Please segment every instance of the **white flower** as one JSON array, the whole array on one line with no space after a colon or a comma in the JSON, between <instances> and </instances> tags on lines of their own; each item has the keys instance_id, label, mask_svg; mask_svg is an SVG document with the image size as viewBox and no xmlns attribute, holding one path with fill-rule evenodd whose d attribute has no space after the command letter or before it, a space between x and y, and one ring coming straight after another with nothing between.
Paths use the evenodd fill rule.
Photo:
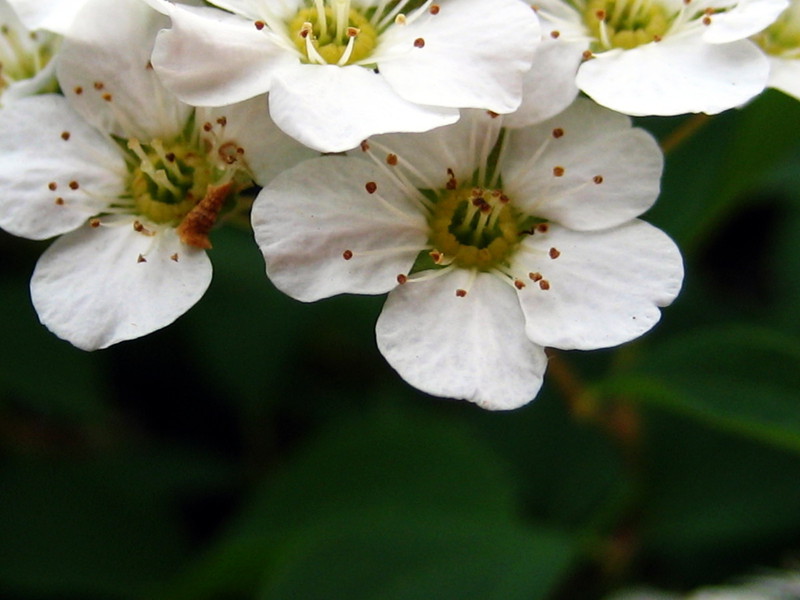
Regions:
<instances>
[{"instance_id":1,"label":"white flower","mask_svg":"<svg viewBox=\"0 0 800 600\"><path fill-rule=\"evenodd\" d=\"M24 26L7 0L0 0L0 107L18 98L35 94L55 91L57 87L54 75L55 68L52 59L58 48L61 39L53 34L42 31L31 31Z\"/></svg>"},{"instance_id":2,"label":"white flower","mask_svg":"<svg viewBox=\"0 0 800 600\"><path fill-rule=\"evenodd\" d=\"M769 69L766 59L754 44L746 39L770 24L787 5L787 0L541 0L536 3L537 10L553 36L570 43L582 42L585 61L579 68L576 81L579 88L602 105L630 115L672 115L694 112L713 114L742 104L762 91L766 84Z\"/></svg>"},{"instance_id":3,"label":"white flower","mask_svg":"<svg viewBox=\"0 0 800 600\"><path fill-rule=\"evenodd\" d=\"M780 15L776 22L752 39L765 51L770 64L769 87L777 89L800 100L800 0L791 0L790 6Z\"/></svg>"},{"instance_id":4,"label":"white flower","mask_svg":"<svg viewBox=\"0 0 800 600\"><path fill-rule=\"evenodd\" d=\"M58 64L58 78L66 96L44 95L21 99L0 112L0 226L13 234L39 240L61 235L41 256L31 280L31 298L42 322L57 335L84 349L95 349L147 334L172 322L200 298L211 280L211 264L203 248L210 247L207 235L219 212L232 203L237 192L255 179L260 184L307 152L267 121L258 99L233 108L197 111L179 102L161 87L148 62L154 36L167 19L137 0L89 0L64 43Z\"/></svg>"},{"instance_id":5,"label":"white flower","mask_svg":"<svg viewBox=\"0 0 800 600\"><path fill-rule=\"evenodd\" d=\"M661 231L635 218L655 202L663 160L655 141L644 131L631 128L628 118L602 109L587 101L579 101L566 112L537 126L502 131L502 118L479 111L465 112L459 124L416 135L391 134L367 140L355 156L328 156L306 161L275 178L257 197L252 214L255 235L266 261L267 273L278 288L301 301L312 301L341 293L390 294L377 324L378 347L393 367L411 384L434 395L467 399L489 409L511 409L530 401L539 389L547 360L543 348L588 349L612 346L633 339L650 329L661 316L658 308L672 302L682 282L682 262L675 244Z\"/></svg>"},{"instance_id":6,"label":"white flower","mask_svg":"<svg viewBox=\"0 0 800 600\"><path fill-rule=\"evenodd\" d=\"M524 72L529 70L540 33L536 15L521 0L442 0L438 3L403 0L283 0L215 1L216 5L231 12L175 6L163 0L147 0L172 17L172 28L160 34L151 60L164 81L181 99L194 105L213 106L234 103L268 91L270 114L281 129L310 147L326 152L348 150L372 134L401 131L425 131L457 120L459 107L477 107L508 114L520 105Z\"/></svg>"}]
</instances>

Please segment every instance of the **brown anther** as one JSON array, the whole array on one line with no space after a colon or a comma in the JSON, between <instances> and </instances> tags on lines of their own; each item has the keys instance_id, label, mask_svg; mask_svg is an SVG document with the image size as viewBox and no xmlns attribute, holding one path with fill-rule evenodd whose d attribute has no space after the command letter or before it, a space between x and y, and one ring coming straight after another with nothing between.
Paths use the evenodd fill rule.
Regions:
<instances>
[{"instance_id":1,"label":"brown anther","mask_svg":"<svg viewBox=\"0 0 800 600\"><path fill-rule=\"evenodd\" d=\"M479 208L480 212L484 214L488 214L492 212L493 208L489 203L484 203Z\"/></svg>"},{"instance_id":2,"label":"brown anther","mask_svg":"<svg viewBox=\"0 0 800 600\"><path fill-rule=\"evenodd\" d=\"M395 18L395 23L398 25L404 25L407 23L407 19L405 15L406 14L399 13Z\"/></svg>"},{"instance_id":3,"label":"brown anther","mask_svg":"<svg viewBox=\"0 0 800 600\"><path fill-rule=\"evenodd\" d=\"M101 223L100 219L96 218L93 218L89 220L89 224L92 228L96 228L100 227Z\"/></svg>"},{"instance_id":4,"label":"brown anther","mask_svg":"<svg viewBox=\"0 0 800 600\"><path fill-rule=\"evenodd\" d=\"M464 297L467 295L467 291L463 289L457 289L455 293L456 296L459 297Z\"/></svg>"},{"instance_id":5,"label":"brown anther","mask_svg":"<svg viewBox=\"0 0 800 600\"><path fill-rule=\"evenodd\" d=\"M350 250L345 250L342 254L343 259L346 260L351 260L353 257L353 252Z\"/></svg>"},{"instance_id":6,"label":"brown anther","mask_svg":"<svg viewBox=\"0 0 800 600\"><path fill-rule=\"evenodd\" d=\"M145 70L150 70L150 71L154 70L154 68L152 62L148 60L148 61L145 68L147 69Z\"/></svg>"},{"instance_id":7,"label":"brown anther","mask_svg":"<svg viewBox=\"0 0 800 600\"><path fill-rule=\"evenodd\" d=\"M102 99L107 102L111 102L113 99L113 98L112 94L108 93L104 93L102 96Z\"/></svg>"},{"instance_id":8,"label":"brown anther","mask_svg":"<svg viewBox=\"0 0 800 600\"><path fill-rule=\"evenodd\" d=\"M73 90L76 95L81 95L83 92L83 88L80 86L76 86Z\"/></svg>"},{"instance_id":9,"label":"brown anther","mask_svg":"<svg viewBox=\"0 0 800 600\"><path fill-rule=\"evenodd\" d=\"M654 35L653 37L653 41L657 43L662 41L662 37L659 35Z\"/></svg>"},{"instance_id":10,"label":"brown anther","mask_svg":"<svg viewBox=\"0 0 800 600\"><path fill-rule=\"evenodd\" d=\"M705 25L707 26L711 24L712 20L709 16L705 16L702 20L703 25Z\"/></svg>"},{"instance_id":11,"label":"brown anther","mask_svg":"<svg viewBox=\"0 0 800 600\"><path fill-rule=\"evenodd\" d=\"M352 38L356 37L360 34L360 29L351 26L346 29L346 36Z\"/></svg>"},{"instance_id":12,"label":"brown anther","mask_svg":"<svg viewBox=\"0 0 800 600\"><path fill-rule=\"evenodd\" d=\"M514 282L515 287L519 290L521 290L526 287L525 283L519 279L515 279Z\"/></svg>"},{"instance_id":13,"label":"brown anther","mask_svg":"<svg viewBox=\"0 0 800 600\"><path fill-rule=\"evenodd\" d=\"M299 35L303 38L307 38L311 32L312 30L309 28L304 27L299 31Z\"/></svg>"},{"instance_id":14,"label":"brown anther","mask_svg":"<svg viewBox=\"0 0 800 600\"><path fill-rule=\"evenodd\" d=\"M220 126L225 127L227 124L227 118L226 116L222 116L217 119L216 120L216 121Z\"/></svg>"},{"instance_id":15,"label":"brown anther","mask_svg":"<svg viewBox=\"0 0 800 600\"><path fill-rule=\"evenodd\" d=\"M554 128L552 132L552 136L557 139L562 137L564 134L564 130L561 128Z\"/></svg>"},{"instance_id":16,"label":"brown anther","mask_svg":"<svg viewBox=\"0 0 800 600\"><path fill-rule=\"evenodd\" d=\"M550 288L550 282L544 279L540 279L538 283L541 290L549 290Z\"/></svg>"},{"instance_id":17,"label":"brown anther","mask_svg":"<svg viewBox=\"0 0 800 600\"><path fill-rule=\"evenodd\" d=\"M171 255L170 258L172 261L177 262L179 261L179 257L178 253L175 253Z\"/></svg>"},{"instance_id":18,"label":"brown anther","mask_svg":"<svg viewBox=\"0 0 800 600\"><path fill-rule=\"evenodd\" d=\"M245 153L245 149L241 147L237 147L236 149L236 153L240 155L244 155Z\"/></svg>"},{"instance_id":19,"label":"brown anther","mask_svg":"<svg viewBox=\"0 0 800 600\"><path fill-rule=\"evenodd\" d=\"M565 170L564 167L558 166L557 166L553 168L553 175L557 177L561 177L565 174Z\"/></svg>"},{"instance_id":20,"label":"brown anther","mask_svg":"<svg viewBox=\"0 0 800 600\"><path fill-rule=\"evenodd\" d=\"M370 148L369 144L367 140L363 140L360 144L360 147L363 152L365 152L369 150Z\"/></svg>"},{"instance_id":21,"label":"brown anther","mask_svg":"<svg viewBox=\"0 0 800 600\"><path fill-rule=\"evenodd\" d=\"M73 180L74 181L70 181L69 184L70 189L75 190L76 190L79 188L79 184L78 182Z\"/></svg>"},{"instance_id":22,"label":"brown anther","mask_svg":"<svg viewBox=\"0 0 800 600\"><path fill-rule=\"evenodd\" d=\"M218 150L218 155L222 161L229 165L237 162L238 158L236 150L237 150L236 143L234 142L227 142L221 146Z\"/></svg>"},{"instance_id":23,"label":"brown anther","mask_svg":"<svg viewBox=\"0 0 800 600\"><path fill-rule=\"evenodd\" d=\"M555 248L556 247L551 247L548 253L549 257L552 259L556 259L561 255L560 251Z\"/></svg>"},{"instance_id":24,"label":"brown anther","mask_svg":"<svg viewBox=\"0 0 800 600\"><path fill-rule=\"evenodd\" d=\"M498 116L499 118L499 113L489 110L487 110L487 114L491 117L489 118L496 119Z\"/></svg>"},{"instance_id":25,"label":"brown anther","mask_svg":"<svg viewBox=\"0 0 800 600\"><path fill-rule=\"evenodd\" d=\"M57 183L55 182L52 182L48 183L48 189L52 191L55 191L57 188Z\"/></svg>"},{"instance_id":26,"label":"brown anther","mask_svg":"<svg viewBox=\"0 0 800 600\"><path fill-rule=\"evenodd\" d=\"M61 139L65 141L67 141L69 140L71 136L70 132L66 131L65 131L61 133Z\"/></svg>"},{"instance_id":27,"label":"brown anther","mask_svg":"<svg viewBox=\"0 0 800 600\"><path fill-rule=\"evenodd\" d=\"M415 48L422 48L425 46L425 42L424 38L420 37L416 38L413 44Z\"/></svg>"},{"instance_id":28,"label":"brown anther","mask_svg":"<svg viewBox=\"0 0 800 600\"><path fill-rule=\"evenodd\" d=\"M55 204L61 206L63 206L65 202L63 198L61 197L57 197L55 200Z\"/></svg>"},{"instance_id":29,"label":"brown anther","mask_svg":"<svg viewBox=\"0 0 800 600\"><path fill-rule=\"evenodd\" d=\"M104 84L101 82L97 81L93 83L95 90L101 90L104 88Z\"/></svg>"},{"instance_id":30,"label":"brown anther","mask_svg":"<svg viewBox=\"0 0 800 600\"><path fill-rule=\"evenodd\" d=\"M539 233L547 233L549 229L549 225L546 223L541 223L536 226L536 231Z\"/></svg>"},{"instance_id":31,"label":"brown anther","mask_svg":"<svg viewBox=\"0 0 800 600\"><path fill-rule=\"evenodd\" d=\"M535 282L537 282L543 279L543 277L540 273L536 272L530 272L528 275L531 280Z\"/></svg>"},{"instance_id":32,"label":"brown anther","mask_svg":"<svg viewBox=\"0 0 800 600\"><path fill-rule=\"evenodd\" d=\"M165 155L165 157L168 162L175 162L176 158L176 155L172 152L170 152Z\"/></svg>"},{"instance_id":33,"label":"brown anther","mask_svg":"<svg viewBox=\"0 0 800 600\"><path fill-rule=\"evenodd\" d=\"M435 15L437 15L440 11L440 6L437 4L432 4L429 10L430 14Z\"/></svg>"},{"instance_id":34,"label":"brown anther","mask_svg":"<svg viewBox=\"0 0 800 600\"><path fill-rule=\"evenodd\" d=\"M556 39L558 39L560 36L560 32L556 30L554 30L550 32L550 34L551 38Z\"/></svg>"},{"instance_id":35,"label":"brown anther","mask_svg":"<svg viewBox=\"0 0 800 600\"><path fill-rule=\"evenodd\" d=\"M482 207L486 205L488 205L487 204L484 198L480 196L479 196L472 198L472 202L473 206L478 207Z\"/></svg>"},{"instance_id":36,"label":"brown anther","mask_svg":"<svg viewBox=\"0 0 800 600\"><path fill-rule=\"evenodd\" d=\"M582 60L587 61L593 58L593 53L589 50L585 50L582 54Z\"/></svg>"},{"instance_id":37,"label":"brown anther","mask_svg":"<svg viewBox=\"0 0 800 600\"><path fill-rule=\"evenodd\" d=\"M599 10L595 12L595 15L598 20L605 20L606 16L606 12L603 10Z\"/></svg>"},{"instance_id":38,"label":"brown anther","mask_svg":"<svg viewBox=\"0 0 800 600\"><path fill-rule=\"evenodd\" d=\"M146 258L141 254L139 254L137 259L137 263L143 263L147 262Z\"/></svg>"},{"instance_id":39,"label":"brown anther","mask_svg":"<svg viewBox=\"0 0 800 600\"><path fill-rule=\"evenodd\" d=\"M258 20L254 22L254 24L255 28L260 31L261 30L263 30L266 25L265 22L261 21L262 20Z\"/></svg>"},{"instance_id":40,"label":"brown anther","mask_svg":"<svg viewBox=\"0 0 800 600\"><path fill-rule=\"evenodd\" d=\"M145 229L143 225L140 221L136 220L135 222L134 220L133 227L134 231L138 232L142 232Z\"/></svg>"},{"instance_id":41,"label":"brown anther","mask_svg":"<svg viewBox=\"0 0 800 600\"><path fill-rule=\"evenodd\" d=\"M209 122L205 122L203 125L203 129L205 132L209 132L213 129L213 125Z\"/></svg>"},{"instance_id":42,"label":"brown anther","mask_svg":"<svg viewBox=\"0 0 800 600\"><path fill-rule=\"evenodd\" d=\"M398 274L396 279L398 284L401 285L407 283L408 279L407 275L402 274Z\"/></svg>"},{"instance_id":43,"label":"brown anther","mask_svg":"<svg viewBox=\"0 0 800 600\"><path fill-rule=\"evenodd\" d=\"M377 189L377 185L375 182L371 181L366 183L365 188L368 193L371 194L375 193Z\"/></svg>"},{"instance_id":44,"label":"brown anther","mask_svg":"<svg viewBox=\"0 0 800 600\"><path fill-rule=\"evenodd\" d=\"M504 194L501 193L499 197L499 200L502 204L506 204L510 202L510 198Z\"/></svg>"},{"instance_id":45,"label":"brown anther","mask_svg":"<svg viewBox=\"0 0 800 600\"><path fill-rule=\"evenodd\" d=\"M434 262L435 264L439 264L441 261L443 257L442 253L436 250L429 251L429 255Z\"/></svg>"},{"instance_id":46,"label":"brown anther","mask_svg":"<svg viewBox=\"0 0 800 600\"><path fill-rule=\"evenodd\" d=\"M386 158L386 162L391 166L396 166L398 163L398 158L397 154L389 153Z\"/></svg>"},{"instance_id":47,"label":"brown anther","mask_svg":"<svg viewBox=\"0 0 800 600\"><path fill-rule=\"evenodd\" d=\"M593 178L593 182L596 184L600 184L603 183L604 179L602 175L595 175Z\"/></svg>"}]
</instances>

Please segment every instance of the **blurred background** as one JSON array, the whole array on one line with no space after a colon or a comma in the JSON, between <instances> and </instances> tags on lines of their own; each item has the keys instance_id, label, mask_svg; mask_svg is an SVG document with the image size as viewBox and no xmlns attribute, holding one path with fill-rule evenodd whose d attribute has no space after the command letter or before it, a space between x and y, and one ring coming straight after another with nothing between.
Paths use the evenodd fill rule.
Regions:
<instances>
[{"instance_id":1,"label":"blurred background","mask_svg":"<svg viewBox=\"0 0 800 600\"><path fill-rule=\"evenodd\" d=\"M745 108L709 118L695 116L637 121L656 135L668 151L661 199L645 218L668 232L683 250L686 267L685 289L652 333L619 349L591 352L553 352L543 391L534 402L512 413L488 413L468 403L431 398L410 388L382 361L372 332L384 298L340 297L305 306L278 293L265 278L262 259L248 232L222 229L213 234L214 281L204 299L176 324L151 336L90 354L76 350L41 327L28 297L28 279L45 244L0 235L0 597L10 600L402 599L513 600L594 600L636 584L681 591L800 563L800 102L770 90Z\"/></svg>"}]
</instances>

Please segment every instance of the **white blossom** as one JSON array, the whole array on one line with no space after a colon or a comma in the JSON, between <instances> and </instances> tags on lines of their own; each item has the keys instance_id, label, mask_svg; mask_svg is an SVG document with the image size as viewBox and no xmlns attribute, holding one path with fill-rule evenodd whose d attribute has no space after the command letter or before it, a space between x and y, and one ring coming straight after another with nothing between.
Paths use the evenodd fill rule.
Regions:
<instances>
[{"instance_id":1,"label":"white blossom","mask_svg":"<svg viewBox=\"0 0 800 600\"><path fill-rule=\"evenodd\" d=\"M275 178L258 196L252 211L253 229L266 261L267 273L278 288L301 301L312 301L342 293L390 294L376 326L378 348L405 380L422 390L440 396L466 399L490 409L511 409L530 401L539 389L546 366L545 345L565 349L591 349L616 345L642 335L659 320L659 308L673 301L682 282L682 262L676 246L663 232L635 218L650 207L658 195L662 156L654 140L644 131L631 128L629 119L580 100L567 111L539 125L517 129L502 129L503 118L483 111L466 111L459 123L421 134L390 134L370 139L352 156L327 156L306 161Z\"/></svg>"},{"instance_id":2,"label":"white blossom","mask_svg":"<svg viewBox=\"0 0 800 600\"><path fill-rule=\"evenodd\" d=\"M182 100L196 105L213 106L234 103L269 91L269 112L279 127L296 139L313 148L327 152L348 150L372 134L403 131L424 131L456 121L461 107L478 107L506 114L520 106L524 75L529 69L541 33L535 13L521 0L452 0L430 1L349 0L219 1L212 3L225 10L184 8L162 0L147 0L172 18L172 28L160 34L151 60L164 81Z\"/></svg>"},{"instance_id":3,"label":"white blossom","mask_svg":"<svg viewBox=\"0 0 800 600\"><path fill-rule=\"evenodd\" d=\"M579 88L600 104L629 115L672 115L696 112L712 114L743 104L763 90L767 81L769 67L766 59L753 42L747 39L770 24L787 5L786 0L542 0L534 5L552 36L563 42L581 45L584 61L578 69L576 81Z\"/></svg>"},{"instance_id":4,"label":"white blossom","mask_svg":"<svg viewBox=\"0 0 800 600\"><path fill-rule=\"evenodd\" d=\"M83 349L92 350L147 334L172 322L201 298L211 279L208 233L219 213L227 208L243 187L267 181L272 175L310 153L288 138L266 119L258 98L233 108L195 109L178 101L160 85L148 61L155 34L167 20L138 0L89 0L65 39L58 64L58 79L66 96L50 94L21 99L0 112L0 226L13 234L39 240L61 235L39 259L31 281L31 297L41 321L56 334Z\"/></svg>"},{"instance_id":5,"label":"white blossom","mask_svg":"<svg viewBox=\"0 0 800 600\"><path fill-rule=\"evenodd\" d=\"M765 52L770 65L770 70L768 86L779 90L800 100L800 0L790 0L790 5L770 27L752 38Z\"/></svg>"}]
</instances>

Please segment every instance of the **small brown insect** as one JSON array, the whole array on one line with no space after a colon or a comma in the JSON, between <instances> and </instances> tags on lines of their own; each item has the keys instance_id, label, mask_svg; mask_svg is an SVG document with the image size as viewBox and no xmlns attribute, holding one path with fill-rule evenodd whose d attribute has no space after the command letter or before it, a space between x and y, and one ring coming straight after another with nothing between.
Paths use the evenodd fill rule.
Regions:
<instances>
[{"instance_id":1,"label":"small brown insect","mask_svg":"<svg viewBox=\"0 0 800 600\"><path fill-rule=\"evenodd\" d=\"M208 187L204 198L194 206L190 212L182 220L176 231L181 241L186 244L197 248L206 249L213 248L208 235L216 220L222 207L233 189L233 183L229 182L222 185Z\"/></svg>"}]
</instances>

